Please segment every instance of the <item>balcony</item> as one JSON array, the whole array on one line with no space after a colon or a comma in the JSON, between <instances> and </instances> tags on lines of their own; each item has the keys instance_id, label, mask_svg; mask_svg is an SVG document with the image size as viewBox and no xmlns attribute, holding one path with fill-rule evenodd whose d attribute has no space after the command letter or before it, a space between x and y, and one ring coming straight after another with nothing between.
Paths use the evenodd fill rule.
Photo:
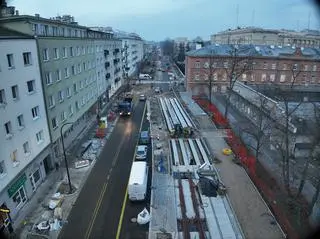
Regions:
<instances>
[{"instance_id":1,"label":"balcony","mask_svg":"<svg viewBox=\"0 0 320 239\"><path fill-rule=\"evenodd\" d=\"M107 73L105 77L107 81L109 78L110 80L110 73Z\"/></svg>"},{"instance_id":2,"label":"balcony","mask_svg":"<svg viewBox=\"0 0 320 239\"><path fill-rule=\"evenodd\" d=\"M120 72L120 68L116 68L114 72L114 74L116 74Z\"/></svg>"},{"instance_id":3,"label":"balcony","mask_svg":"<svg viewBox=\"0 0 320 239\"><path fill-rule=\"evenodd\" d=\"M110 66L110 62L106 62L105 65L105 69L107 70Z\"/></svg>"},{"instance_id":4,"label":"balcony","mask_svg":"<svg viewBox=\"0 0 320 239\"><path fill-rule=\"evenodd\" d=\"M117 58L113 60L114 65L118 64L120 61L120 60L121 59Z\"/></svg>"},{"instance_id":5,"label":"balcony","mask_svg":"<svg viewBox=\"0 0 320 239\"><path fill-rule=\"evenodd\" d=\"M113 51L113 54L114 56L118 54L119 52L120 54L120 50L121 49L117 48Z\"/></svg>"},{"instance_id":6,"label":"balcony","mask_svg":"<svg viewBox=\"0 0 320 239\"><path fill-rule=\"evenodd\" d=\"M109 55L109 51L108 50L104 50L104 56L106 59Z\"/></svg>"}]
</instances>

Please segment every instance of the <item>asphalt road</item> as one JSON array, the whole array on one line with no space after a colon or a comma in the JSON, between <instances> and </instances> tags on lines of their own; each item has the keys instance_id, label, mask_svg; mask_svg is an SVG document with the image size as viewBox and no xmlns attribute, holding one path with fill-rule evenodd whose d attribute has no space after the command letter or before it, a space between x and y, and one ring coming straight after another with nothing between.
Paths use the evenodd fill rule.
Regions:
<instances>
[{"instance_id":1,"label":"asphalt road","mask_svg":"<svg viewBox=\"0 0 320 239\"><path fill-rule=\"evenodd\" d=\"M150 200L151 192L152 170L152 148L150 143L148 146L147 158L147 162L149 167L147 190L146 200L139 202L132 202L128 200L126 204L120 234L120 239L140 239L147 238L147 234L149 229L149 223L144 225L139 225L138 223L130 221L133 218L137 218L137 215L146 207L150 213ZM142 126L142 130L148 130L149 126L149 122L145 118Z\"/></svg>"},{"instance_id":2,"label":"asphalt road","mask_svg":"<svg viewBox=\"0 0 320 239\"><path fill-rule=\"evenodd\" d=\"M136 106L134 113L131 117L126 119L120 118L111 136L102 151L98 160L94 166L81 191L77 200L72 209L68 218L68 222L63 228L58 238L116 238L117 231L123 202L125 194L136 145L138 139L140 127L145 106L145 102L139 102Z\"/></svg>"}]
</instances>

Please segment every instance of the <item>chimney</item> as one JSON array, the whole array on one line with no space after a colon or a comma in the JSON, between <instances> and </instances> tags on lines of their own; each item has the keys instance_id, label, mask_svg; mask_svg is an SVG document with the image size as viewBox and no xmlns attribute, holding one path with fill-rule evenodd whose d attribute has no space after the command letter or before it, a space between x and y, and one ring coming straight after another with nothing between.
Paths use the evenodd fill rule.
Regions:
<instances>
[{"instance_id":1,"label":"chimney","mask_svg":"<svg viewBox=\"0 0 320 239\"><path fill-rule=\"evenodd\" d=\"M19 15L19 11L17 9L15 12L15 15L19 16L17 15Z\"/></svg>"}]
</instances>

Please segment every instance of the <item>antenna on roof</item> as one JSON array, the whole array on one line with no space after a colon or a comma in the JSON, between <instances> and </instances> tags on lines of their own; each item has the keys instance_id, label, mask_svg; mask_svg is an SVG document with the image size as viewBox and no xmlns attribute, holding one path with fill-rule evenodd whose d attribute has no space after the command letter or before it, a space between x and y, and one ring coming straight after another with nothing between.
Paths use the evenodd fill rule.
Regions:
<instances>
[{"instance_id":1,"label":"antenna on roof","mask_svg":"<svg viewBox=\"0 0 320 239\"><path fill-rule=\"evenodd\" d=\"M239 19L239 4L237 4L236 11L236 29L239 25L239 21L238 23Z\"/></svg>"},{"instance_id":2,"label":"antenna on roof","mask_svg":"<svg viewBox=\"0 0 320 239\"><path fill-rule=\"evenodd\" d=\"M311 15L311 11L309 11L308 20L308 24L307 29L310 30L310 21Z\"/></svg>"},{"instance_id":3,"label":"antenna on roof","mask_svg":"<svg viewBox=\"0 0 320 239\"><path fill-rule=\"evenodd\" d=\"M253 9L252 14L251 25L254 26L255 14L255 9Z\"/></svg>"}]
</instances>

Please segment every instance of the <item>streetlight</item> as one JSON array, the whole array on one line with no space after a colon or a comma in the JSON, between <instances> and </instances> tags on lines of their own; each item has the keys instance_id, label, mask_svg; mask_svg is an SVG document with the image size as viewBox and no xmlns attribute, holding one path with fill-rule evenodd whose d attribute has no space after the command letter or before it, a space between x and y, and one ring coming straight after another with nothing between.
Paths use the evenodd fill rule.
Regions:
<instances>
[{"instance_id":1,"label":"streetlight","mask_svg":"<svg viewBox=\"0 0 320 239\"><path fill-rule=\"evenodd\" d=\"M69 171L68 164L65 151L64 142L64 141L62 133L63 127L67 125L71 125L74 123L72 122L69 122L65 123L61 126L60 131L60 135L62 142L62 146L63 150L64 158L67 174L68 181L69 187L69 194L73 193L72 192L72 187L70 177Z\"/></svg>"}]
</instances>

